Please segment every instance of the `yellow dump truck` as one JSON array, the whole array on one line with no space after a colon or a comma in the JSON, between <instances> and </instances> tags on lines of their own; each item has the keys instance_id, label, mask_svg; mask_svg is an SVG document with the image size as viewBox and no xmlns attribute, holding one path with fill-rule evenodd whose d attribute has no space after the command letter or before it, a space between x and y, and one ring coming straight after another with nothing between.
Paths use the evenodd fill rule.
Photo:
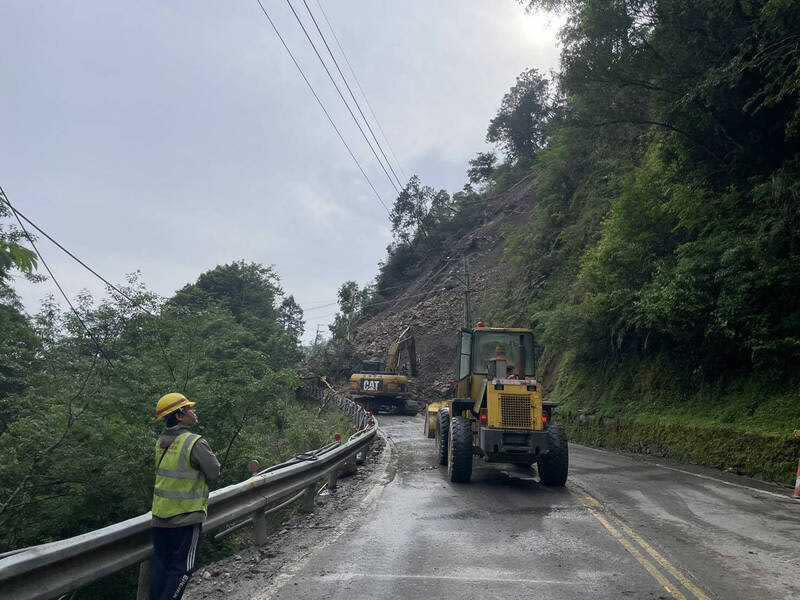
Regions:
<instances>
[{"instance_id":1,"label":"yellow dump truck","mask_svg":"<svg viewBox=\"0 0 800 600\"><path fill-rule=\"evenodd\" d=\"M456 373L456 398L429 404L426 409L425 432L429 438L435 438L439 463L448 467L448 478L454 482L467 482L471 479L474 455L487 462L497 462L528 466L537 465L541 482L546 485L563 486L566 482L569 462L566 436L553 420L555 404L543 401L541 384L534 378L534 347L532 330L517 328L493 328L479 322L474 329L461 329L458 339Z\"/></svg>"},{"instance_id":2,"label":"yellow dump truck","mask_svg":"<svg viewBox=\"0 0 800 600\"><path fill-rule=\"evenodd\" d=\"M410 395L410 382L406 372L414 378L417 374L417 358L414 338L411 334L408 326L395 341L390 345L385 363L377 359L362 362L360 366L350 377L350 394L352 399L362 405L365 409L376 413L382 410L405 413L408 409L408 399ZM405 350L409 363L402 365L400 361Z\"/></svg>"}]
</instances>

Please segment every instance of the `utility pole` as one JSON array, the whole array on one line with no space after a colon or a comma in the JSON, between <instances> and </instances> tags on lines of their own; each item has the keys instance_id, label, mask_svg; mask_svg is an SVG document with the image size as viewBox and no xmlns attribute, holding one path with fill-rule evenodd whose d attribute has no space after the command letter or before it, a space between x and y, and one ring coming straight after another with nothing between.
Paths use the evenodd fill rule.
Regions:
<instances>
[{"instance_id":1,"label":"utility pole","mask_svg":"<svg viewBox=\"0 0 800 600\"><path fill-rule=\"evenodd\" d=\"M465 286L464 295L465 326L468 330L470 328L472 319L471 314L470 294L473 291L470 286L470 277L468 261L466 255L464 258L464 274L463 278L457 275L456 278Z\"/></svg>"},{"instance_id":2,"label":"utility pole","mask_svg":"<svg viewBox=\"0 0 800 600\"><path fill-rule=\"evenodd\" d=\"M320 332L321 324L318 324L317 327L313 345L314 350L315 349L317 348L320 337Z\"/></svg>"},{"instance_id":3,"label":"utility pole","mask_svg":"<svg viewBox=\"0 0 800 600\"><path fill-rule=\"evenodd\" d=\"M471 318L470 295L471 291L470 284L470 277L467 257L465 255L464 260L465 284L465 327L469 329L471 326Z\"/></svg>"}]
</instances>

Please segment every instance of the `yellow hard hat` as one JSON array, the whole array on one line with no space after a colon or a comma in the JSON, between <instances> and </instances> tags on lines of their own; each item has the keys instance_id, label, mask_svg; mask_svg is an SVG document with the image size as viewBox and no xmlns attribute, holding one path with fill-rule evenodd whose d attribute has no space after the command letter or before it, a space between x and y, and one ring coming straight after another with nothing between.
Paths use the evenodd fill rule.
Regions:
<instances>
[{"instance_id":1,"label":"yellow hard hat","mask_svg":"<svg viewBox=\"0 0 800 600\"><path fill-rule=\"evenodd\" d=\"M168 415L183 407L192 407L196 405L180 393L169 393L162 396L159 400L156 407L156 414L155 421L161 420Z\"/></svg>"}]
</instances>

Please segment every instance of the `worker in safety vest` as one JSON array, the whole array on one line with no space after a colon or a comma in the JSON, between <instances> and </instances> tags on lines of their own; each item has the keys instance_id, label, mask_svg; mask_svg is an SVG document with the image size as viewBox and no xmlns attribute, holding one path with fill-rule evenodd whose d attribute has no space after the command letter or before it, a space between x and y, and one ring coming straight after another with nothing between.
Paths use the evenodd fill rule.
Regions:
<instances>
[{"instance_id":1,"label":"worker in safety vest","mask_svg":"<svg viewBox=\"0 0 800 600\"><path fill-rule=\"evenodd\" d=\"M169 393L159 399L156 409L156 421L165 420L166 427L155 445L155 460L156 472L152 508L152 538L154 551L151 566L151 587L150 600L177 600L181 598L195 566L200 531L207 514L209 490L208 482L217 478L220 472L220 463L204 438L188 429L199 422L192 402L181 393Z\"/></svg>"}]
</instances>

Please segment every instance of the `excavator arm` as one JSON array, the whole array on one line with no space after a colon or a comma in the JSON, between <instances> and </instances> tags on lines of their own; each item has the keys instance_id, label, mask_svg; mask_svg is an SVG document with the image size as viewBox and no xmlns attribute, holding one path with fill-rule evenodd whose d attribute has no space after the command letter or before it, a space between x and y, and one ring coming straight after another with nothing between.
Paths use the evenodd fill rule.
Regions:
<instances>
[{"instance_id":1,"label":"excavator arm","mask_svg":"<svg viewBox=\"0 0 800 600\"><path fill-rule=\"evenodd\" d=\"M389 347L387 358L387 371L395 373L398 371L400 354L405 350L408 352L410 365L410 373L412 377L417 377L418 366L414 335L410 335L411 326L405 328L398 338Z\"/></svg>"}]
</instances>

